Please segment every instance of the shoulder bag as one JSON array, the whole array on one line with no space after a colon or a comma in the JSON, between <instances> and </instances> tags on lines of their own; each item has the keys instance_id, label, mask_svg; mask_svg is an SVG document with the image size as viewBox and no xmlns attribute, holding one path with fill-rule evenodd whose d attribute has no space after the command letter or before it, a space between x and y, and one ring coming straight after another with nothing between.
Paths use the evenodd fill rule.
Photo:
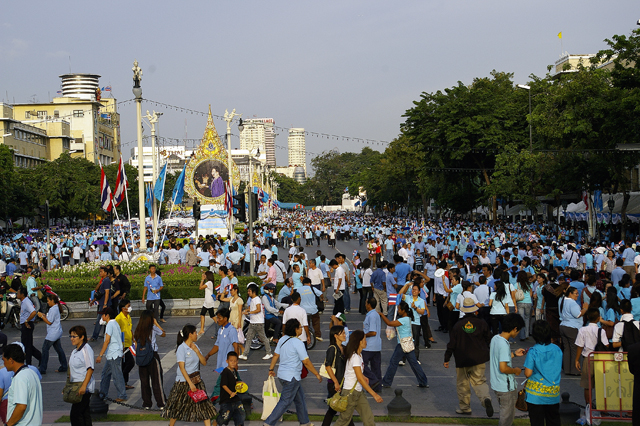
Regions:
<instances>
[{"instance_id":1,"label":"shoulder bag","mask_svg":"<svg viewBox=\"0 0 640 426\"><path fill-rule=\"evenodd\" d=\"M525 297L524 292L521 287L520 283L518 283L518 286L515 293L515 301L518 302L524 300Z\"/></svg>"},{"instance_id":2,"label":"shoulder bag","mask_svg":"<svg viewBox=\"0 0 640 426\"><path fill-rule=\"evenodd\" d=\"M342 386L344 383L344 377L340 385L341 389L341 392L336 392L327 402L331 409L335 411L340 413L346 411L348 404L348 398L353 392L358 382L356 381L353 387L349 392L349 393L345 395L341 395L342 391Z\"/></svg>"},{"instance_id":3,"label":"shoulder bag","mask_svg":"<svg viewBox=\"0 0 640 426\"><path fill-rule=\"evenodd\" d=\"M524 384L523 383L523 388L518 392L518 396L514 407L520 411L528 411L528 405L526 401L526 392L525 390L527 382L526 380Z\"/></svg>"},{"instance_id":4,"label":"shoulder bag","mask_svg":"<svg viewBox=\"0 0 640 426\"><path fill-rule=\"evenodd\" d=\"M408 336L400 339L400 344L402 349L404 353L409 353L415 351L415 347L412 336Z\"/></svg>"},{"instance_id":5,"label":"shoulder bag","mask_svg":"<svg viewBox=\"0 0 640 426\"><path fill-rule=\"evenodd\" d=\"M67 376L67 380L62 392L63 396L63 401L69 403L74 404L82 402L83 395L79 395L79 390L84 382L70 382L70 369L67 370L68 375Z\"/></svg>"},{"instance_id":6,"label":"shoulder bag","mask_svg":"<svg viewBox=\"0 0 640 426\"><path fill-rule=\"evenodd\" d=\"M322 364L319 371L320 376L327 378L327 379L331 379L331 378L327 371L325 363L326 363L326 358L325 356L325 360ZM337 355L337 351L338 349L334 346L332 345L334 348L335 353L332 365L331 367L335 375L335 361L338 354Z\"/></svg>"}]
</instances>

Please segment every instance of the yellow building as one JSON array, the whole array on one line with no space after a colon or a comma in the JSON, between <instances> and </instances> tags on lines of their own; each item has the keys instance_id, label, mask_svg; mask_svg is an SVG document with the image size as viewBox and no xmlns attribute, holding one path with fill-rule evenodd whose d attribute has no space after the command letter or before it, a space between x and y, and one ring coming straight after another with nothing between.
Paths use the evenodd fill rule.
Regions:
<instances>
[{"instance_id":1,"label":"yellow building","mask_svg":"<svg viewBox=\"0 0 640 426\"><path fill-rule=\"evenodd\" d=\"M0 102L0 142L13 150L14 160L15 167L27 168L31 168L48 161L48 152L49 138L45 130L31 125L22 123L14 118L14 109L9 105Z\"/></svg>"},{"instance_id":2,"label":"yellow building","mask_svg":"<svg viewBox=\"0 0 640 426\"><path fill-rule=\"evenodd\" d=\"M95 163L109 164L117 160L120 155L120 117L117 111L117 106L115 98L102 98L98 81L100 75L88 74L66 74L60 76L62 80L62 96L54 98L51 103L40 103L18 104L13 105L14 118L32 126L47 129L51 128L54 133L58 135L64 133L63 125L58 128L49 124L61 121L68 123L71 139L69 149L72 156L84 158ZM56 154L64 149L61 142L59 150L51 147L49 160L57 158Z\"/></svg>"},{"instance_id":3,"label":"yellow building","mask_svg":"<svg viewBox=\"0 0 640 426\"><path fill-rule=\"evenodd\" d=\"M586 68L591 67L591 60L597 55L593 54L571 55L567 53L559 58L555 63L553 67L554 71L551 76L555 77L567 73L577 72L580 65ZM600 68L609 70L613 69L613 59L597 65L597 68Z\"/></svg>"}]
</instances>

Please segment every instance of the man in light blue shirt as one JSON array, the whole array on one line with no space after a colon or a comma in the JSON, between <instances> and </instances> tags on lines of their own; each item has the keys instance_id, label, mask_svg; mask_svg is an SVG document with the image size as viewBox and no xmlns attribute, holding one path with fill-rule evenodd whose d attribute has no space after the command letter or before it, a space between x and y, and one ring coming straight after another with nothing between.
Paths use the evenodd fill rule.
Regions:
<instances>
[{"instance_id":1,"label":"man in light blue shirt","mask_svg":"<svg viewBox=\"0 0 640 426\"><path fill-rule=\"evenodd\" d=\"M112 377L118 394L116 402L122 402L127 400L126 388L122 368L122 357L123 349L122 332L120 327L115 319L115 313L112 307L107 307L101 311L102 317L101 321L106 324L104 342L95 363L101 363L102 357L106 357L106 362L102 371L100 387L100 395L103 399L108 396L109 389Z\"/></svg>"},{"instance_id":2,"label":"man in light blue shirt","mask_svg":"<svg viewBox=\"0 0 640 426\"><path fill-rule=\"evenodd\" d=\"M626 273L631 277L635 277L636 271L634 262L636 255L635 249L631 248L632 247L627 246L622 253L623 266L622 266Z\"/></svg>"},{"instance_id":3,"label":"man in light blue shirt","mask_svg":"<svg viewBox=\"0 0 640 426\"><path fill-rule=\"evenodd\" d=\"M3 356L4 365L8 372L13 372L14 376L8 389L7 418L7 424L22 426L41 425L43 421L43 409L42 390L40 379L35 371L24 364L25 360L25 355L20 346L15 344L5 346Z\"/></svg>"},{"instance_id":4,"label":"man in light blue shirt","mask_svg":"<svg viewBox=\"0 0 640 426\"><path fill-rule=\"evenodd\" d=\"M41 360L41 353L37 348L33 346L33 341L34 319L37 313L32 302L27 296L26 288L22 287L18 290L17 297L21 302L20 315L21 341L25 348L25 359L30 366L33 356L39 361Z\"/></svg>"},{"instance_id":5,"label":"man in light blue shirt","mask_svg":"<svg viewBox=\"0 0 640 426\"><path fill-rule=\"evenodd\" d=\"M619 290L619 282L622 278L626 272L625 271L622 266L623 266L623 260L617 257L616 262L616 267L611 273L611 280L614 287Z\"/></svg>"},{"instance_id":6,"label":"man in light blue shirt","mask_svg":"<svg viewBox=\"0 0 640 426\"><path fill-rule=\"evenodd\" d=\"M322 292L311 286L311 279L305 276L302 280L303 286L297 289L301 299L300 302L300 306L305 310L311 321L311 325L314 330L316 340L323 341L321 337L320 316L316 302L316 296L318 297L322 296Z\"/></svg>"},{"instance_id":7,"label":"man in light blue shirt","mask_svg":"<svg viewBox=\"0 0 640 426\"><path fill-rule=\"evenodd\" d=\"M143 291L142 299L142 303L145 304L145 298L146 300L146 309L150 310L154 312L154 316L159 322L159 308L161 295L161 291L164 287L162 279L159 275L156 274L156 266L152 263L149 267L149 274L145 279L144 286L147 291Z\"/></svg>"},{"instance_id":8,"label":"man in light blue shirt","mask_svg":"<svg viewBox=\"0 0 640 426\"><path fill-rule=\"evenodd\" d=\"M511 351L509 339L514 339L525 325L524 320L519 314L512 313L505 316L502 323L503 331L492 338L490 346L490 381L491 387L497 395L500 406L500 425L512 425L515 412L515 404L518 395L516 377L521 374L522 368L512 368L512 358L515 356L524 356L524 349L519 349L514 352Z\"/></svg>"},{"instance_id":9,"label":"man in light blue shirt","mask_svg":"<svg viewBox=\"0 0 640 426\"><path fill-rule=\"evenodd\" d=\"M380 384L382 379L381 368L381 338L380 334L381 328L381 322L380 317L376 310L377 303L376 299L372 297L367 300L365 304L367 312L363 325L363 330L366 336L367 346L362 352L364 370L363 373L369 380L370 385L376 393L380 388Z\"/></svg>"}]
</instances>

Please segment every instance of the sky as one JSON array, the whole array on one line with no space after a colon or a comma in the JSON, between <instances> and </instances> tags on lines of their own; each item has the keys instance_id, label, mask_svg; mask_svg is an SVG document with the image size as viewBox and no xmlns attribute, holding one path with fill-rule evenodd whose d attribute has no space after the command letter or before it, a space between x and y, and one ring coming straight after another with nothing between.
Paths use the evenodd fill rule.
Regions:
<instances>
[{"instance_id":1,"label":"sky","mask_svg":"<svg viewBox=\"0 0 640 426\"><path fill-rule=\"evenodd\" d=\"M80 1L36 2L4 2L0 16L0 100L10 103L47 102L60 90L60 75L70 72L100 74L100 86L112 86L111 95L121 102L132 99L132 63L137 59L143 71L143 99L178 106L178 110L144 102L143 110L163 112L158 129L159 137L201 139L206 123L206 116L182 112L180 108L206 112L211 105L212 113L221 116L234 108L243 118L274 117L277 127L302 127L311 132L371 140L367 143L307 135L307 160L327 150L359 152L365 145L382 152L386 144L370 141L390 141L399 135L404 113L423 92L432 92L487 76L493 69L514 73L514 84L526 83L531 75L543 76L563 51L573 54L595 53L607 46L603 40L617 34L630 34L640 16L638 0L541 0L525 2L516 0L402 1L357 0L289 1L135 1L113 0L109 3ZM131 102L119 105L123 157L128 158L136 140L135 107ZM277 130L277 165L287 165L287 130ZM232 128L232 148L240 147L235 123ZM216 118L215 124L222 137L226 132L226 123Z\"/></svg>"}]
</instances>

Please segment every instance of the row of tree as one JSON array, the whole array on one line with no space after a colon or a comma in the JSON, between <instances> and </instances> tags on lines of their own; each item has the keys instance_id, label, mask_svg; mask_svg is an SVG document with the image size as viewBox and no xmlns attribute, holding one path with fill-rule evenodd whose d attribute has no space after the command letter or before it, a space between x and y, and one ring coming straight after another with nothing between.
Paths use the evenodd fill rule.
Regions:
<instances>
[{"instance_id":1,"label":"row of tree","mask_svg":"<svg viewBox=\"0 0 640 426\"><path fill-rule=\"evenodd\" d=\"M311 204L338 204L346 186L355 195L361 187L366 190L369 207L392 209L426 207L430 199L443 211L465 213L480 205L488 205L496 212L500 201L522 202L533 209L543 197L558 206L561 198L573 193L577 202L582 191L624 192L627 196L631 188L631 170L640 163L638 152L618 150L619 145L640 142L640 30L636 30L629 37L617 35L605 41L608 47L578 69L539 77L532 74L528 90L515 86L512 73L494 71L488 76L474 79L470 84L459 83L455 86L431 93L424 93L405 114L400 134L382 153L365 148L359 153L326 152L311 161L316 174L302 186L280 176L280 200ZM608 62L613 64L612 70L598 66Z\"/></svg>"},{"instance_id":2,"label":"row of tree","mask_svg":"<svg viewBox=\"0 0 640 426\"><path fill-rule=\"evenodd\" d=\"M15 220L22 217L32 217L38 212L38 207L49 201L51 219L66 218L72 221L96 216L105 218L108 216L101 210L100 199L100 167L84 158L73 158L68 154L63 154L56 160L44 163L32 169L14 168L13 153L6 145L0 145L0 214L1 218ZM125 170L129 185L128 197L132 217L138 215L138 169L125 163ZM112 191L114 191L118 167L117 163L103 167ZM177 178L177 174L167 174L165 201L169 196ZM127 206L124 201L117 209L120 218L128 218Z\"/></svg>"}]
</instances>

